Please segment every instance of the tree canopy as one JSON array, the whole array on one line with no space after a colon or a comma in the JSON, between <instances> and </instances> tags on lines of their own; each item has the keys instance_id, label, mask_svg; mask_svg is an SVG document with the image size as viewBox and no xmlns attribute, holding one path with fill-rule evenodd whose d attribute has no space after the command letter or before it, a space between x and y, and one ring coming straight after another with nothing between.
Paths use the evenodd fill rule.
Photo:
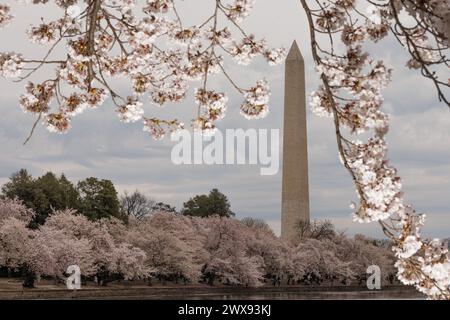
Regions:
<instances>
[{"instance_id":1,"label":"tree canopy","mask_svg":"<svg viewBox=\"0 0 450 320\"><path fill-rule=\"evenodd\" d=\"M43 224L49 213L53 210L60 210L68 208L79 209L79 194L75 186L63 175L57 177L54 173L49 172L38 178L33 178L25 169L21 169L10 177L9 181L2 186L2 195L10 199L19 198L28 207L36 213L34 220L32 221L32 225Z\"/></svg>"},{"instance_id":2,"label":"tree canopy","mask_svg":"<svg viewBox=\"0 0 450 320\"><path fill-rule=\"evenodd\" d=\"M183 204L182 214L188 216L206 217L215 215L227 217L231 217L235 215L231 210L231 206L227 197L223 194L217 189L212 189L208 195L198 195L192 198L188 201Z\"/></svg>"},{"instance_id":3,"label":"tree canopy","mask_svg":"<svg viewBox=\"0 0 450 320\"><path fill-rule=\"evenodd\" d=\"M77 183L77 187L80 194L80 209L90 220L97 220L102 218L113 217L120 218L121 216L118 194L112 181L103 179L101 180L91 177Z\"/></svg>"},{"instance_id":4,"label":"tree canopy","mask_svg":"<svg viewBox=\"0 0 450 320\"><path fill-rule=\"evenodd\" d=\"M92 220L97 220L110 217L117 218L125 222L131 217L138 219L148 218L153 214L158 212L177 213L176 208L164 202L157 201L137 190L132 193L125 191L123 195L119 196L113 182L109 180L92 177L87 178L75 184L68 179L64 174L58 176L54 173L48 172L35 179L26 169L22 169L10 176L10 180L1 187L1 197L13 200L17 199L34 212L33 219L30 220L30 225L35 228L44 223L51 212L61 210L70 209L75 210ZM213 194L214 201L219 201L219 207L223 206L223 200L220 195ZM209 208L215 207L212 204Z\"/></svg>"},{"instance_id":5,"label":"tree canopy","mask_svg":"<svg viewBox=\"0 0 450 320\"><path fill-rule=\"evenodd\" d=\"M2 196L11 199L19 199L29 208L35 212L34 219L30 222L33 227L44 224L49 214L53 211L68 209L74 209L91 219L94 220L111 216L122 219L117 192L112 182L108 180L100 180L96 178L88 178L75 185L62 174L58 177L53 172L48 172L37 178L33 178L25 169L21 169L10 177L9 181L2 186Z\"/></svg>"}]
</instances>

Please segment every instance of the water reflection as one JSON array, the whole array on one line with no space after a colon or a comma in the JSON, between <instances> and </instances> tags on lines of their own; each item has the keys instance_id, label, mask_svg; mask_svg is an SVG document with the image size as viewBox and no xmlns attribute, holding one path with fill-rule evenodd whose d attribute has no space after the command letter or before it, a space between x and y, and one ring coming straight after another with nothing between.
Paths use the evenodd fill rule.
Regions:
<instances>
[{"instance_id":1,"label":"water reflection","mask_svg":"<svg viewBox=\"0 0 450 320\"><path fill-rule=\"evenodd\" d=\"M350 300L354 299L361 300L422 300L426 298L423 295L414 291L356 291L354 292L294 292L272 293L250 294L237 294L223 295L219 294L213 295L201 295L176 297L175 299L206 300L285 300L324 300L328 299L333 300Z\"/></svg>"}]
</instances>

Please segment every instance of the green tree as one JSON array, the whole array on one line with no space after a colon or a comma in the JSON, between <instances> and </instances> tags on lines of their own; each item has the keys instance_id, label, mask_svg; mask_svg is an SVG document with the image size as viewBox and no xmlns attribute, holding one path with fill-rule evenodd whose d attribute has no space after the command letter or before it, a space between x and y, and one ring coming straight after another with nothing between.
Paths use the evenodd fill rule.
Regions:
<instances>
[{"instance_id":1,"label":"green tree","mask_svg":"<svg viewBox=\"0 0 450 320\"><path fill-rule=\"evenodd\" d=\"M25 169L21 169L19 172L13 173L9 179L9 182L5 183L2 187L2 194L4 197L12 199L17 198L21 199L29 208L34 208L34 203L33 201L35 197L34 181L32 176Z\"/></svg>"},{"instance_id":2,"label":"green tree","mask_svg":"<svg viewBox=\"0 0 450 320\"><path fill-rule=\"evenodd\" d=\"M113 184L110 180L101 180L91 177L79 182L77 186L80 194L80 211L90 219L93 220L110 217L115 217L124 220L126 220L120 211L120 205L117 192Z\"/></svg>"},{"instance_id":3,"label":"green tree","mask_svg":"<svg viewBox=\"0 0 450 320\"><path fill-rule=\"evenodd\" d=\"M35 227L40 224L44 223L48 215L54 210L60 210L69 208L78 209L79 195L77 190L73 184L63 175L58 178L54 173L48 172L35 180L25 169L22 169L11 176L10 181L5 184L2 188L2 192L5 197L12 199L17 198L23 201L26 206L34 210L36 214L35 218L32 222L30 226Z\"/></svg>"},{"instance_id":4,"label":"green tree","mask_svg":"<svg viewBox=\"0 0 450 320\"><path fill-rule=\"evenodd\" d=\"M47 215L47 209L49 205L47 198L41 189L37 188L34 178L30 175L26 169L22 169L12 175L7 183L2 186L2 194L7 198L13 199L17 198L23 201L24 205L36 212L35 220L31 222L31 227L36 227L37 224L41 224L44 222Z\"/></svg>"},{"instance_id":5,"label":"green tree","mask_svg":"<svg viewBox=\"0 0 450 320\"><path fill-rule=\"evenodd\" d=\"M58 179L55 174L51 172L47 172L47 173L40 177L34 180L34 188L41 191L44 195L46 199L46 205L44 209L61 209L63 200L62 201L62 196Z\"/></svg>"},{"instance_id":6,"label":"green tree","mask_svg":"<svg viewBox=\"0 0 450 320\"><path fill-rule=\"evenodd\" d=\"M230 217L236 215L230 210L231 206L227 197L223 194L217 189L214 189L210 191L209 195L198 195L192 198L188 201L183 204L183 209L182 211L183 215L192 216L205 217L215 215Z\"/></svg>"},{"instance_id":7,"label":"green tree","mask_svg":"<svg viewBox=\"0 0 450 320\"><path fill-rule=\"evenodd\" d=\"M40 189L45 196L48 202L46 210L47 212L51 212L53 210L58 210L70 208L74 209L78 209L79 194L77 190L73 184L63 175L58 178L54 173L49 172L35 180L36 188Z\"/></svg>"}]
</instances>

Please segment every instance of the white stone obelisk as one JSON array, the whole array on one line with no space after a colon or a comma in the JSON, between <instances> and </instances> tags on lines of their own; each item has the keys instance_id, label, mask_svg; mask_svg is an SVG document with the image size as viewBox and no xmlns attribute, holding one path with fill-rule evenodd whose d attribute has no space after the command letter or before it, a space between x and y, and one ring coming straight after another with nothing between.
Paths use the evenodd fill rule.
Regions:
<instances>
[{"instance_id":1,"label":"white stone obelisk","mask_svg":"<svg viewBox=\"0 0 450 320\"><path fill-rule=\"evenodd\" d=\"M309 221L310 217L309 204L308 161L307 142L306 100L305 89L305 78L304 61L298 46L295 40L286 59L285 74L285 97L283 139L283 160L282 193L282 213L281 236L283 240L290 241L295 237L295 226L300 220Z\"/></svg>"}]
</instances>

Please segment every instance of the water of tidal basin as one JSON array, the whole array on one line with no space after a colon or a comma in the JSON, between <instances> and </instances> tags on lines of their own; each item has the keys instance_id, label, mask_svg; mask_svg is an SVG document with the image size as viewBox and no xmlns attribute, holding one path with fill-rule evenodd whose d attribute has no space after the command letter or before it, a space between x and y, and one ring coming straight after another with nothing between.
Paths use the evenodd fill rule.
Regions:
<instances>
[{"instance_id":1,"label":"water of tidal basin","mask_svg":"<svg viewBox=\"0 0 450 320\"><path fill-rule=\"evenodd\" d=\"M419 293L407 290L409 291L374 291L352 292L294 292L272 293L250 294L211 295L201 295L176 297L175 299L210 300L328 300L352 300L354 299L361 300L422 300L426 298Z\"/></svg>"}]
</instances>

